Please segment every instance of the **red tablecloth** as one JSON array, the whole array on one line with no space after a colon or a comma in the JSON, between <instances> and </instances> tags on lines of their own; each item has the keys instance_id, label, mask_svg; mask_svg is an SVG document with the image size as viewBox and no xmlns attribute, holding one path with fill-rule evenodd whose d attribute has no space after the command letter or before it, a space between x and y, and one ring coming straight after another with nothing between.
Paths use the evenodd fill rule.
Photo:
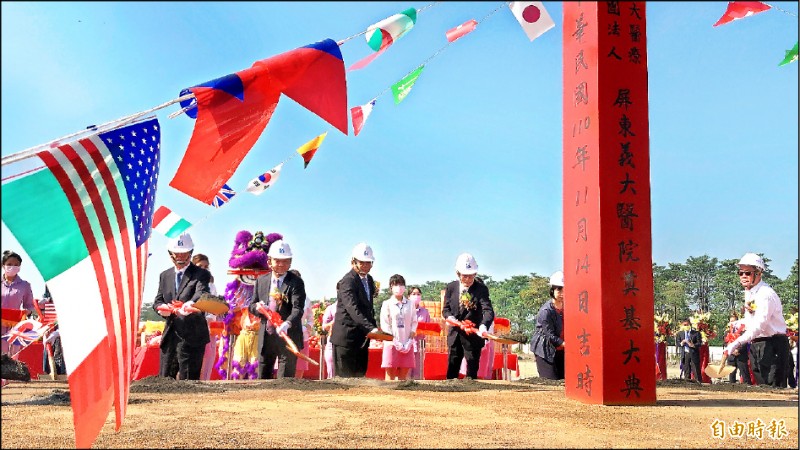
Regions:
<instances>
[{"instance_id":1,"label":"red tablecloth","mask_svg":"<svg viewBox=\"0 0 800 450\"><path fill-rule=\"evenodd\" d=\"M424 379L429 380L442 380L446 379L448 353L432 352L427 351L425 355L425 368ZM381 369L382 355L382 349L370 349L368 365L366 378L385 379L385 369ZM514 353L508 353L508 369L516 372L519 377L518 357ZM495 353L493 366L495 378L498 378L497 371L503 369L503 360L501 351ZM304 379L319 379L319 367L314 366L309 368L304 374ZM319 362L319 349L312 349L309 349L309 357Z\"/></svg>"},{"instance_id":2,"label":"red tablecloth","mask_svg":"<svg viewBox=\"0 0 800 450\"><path fill-rule=\"evenodd\" d=\"M158 375L160 364L160 347L140 347L135 347L133 358L131 380L139 380L146 377ZM210 380L217 380L221 379L218 372L212 369Z\"/></svg>"},{"instance_id":3,"label":"red tablecloth","mask_svg":"<svg viewBox=\"0 0 800 450\"><path fill-rule=\"evenodd\" d=\"M657 379L663 380L667 380L667 345L665 341L660 343L656 343L656 353L657 375Z\"/></svg>"},{"instance_id":4,"label":"red tablecloth","mask_svg":"<svg viewBox=\"0 0 800 450\"><path fill-rule=\"evenodd\" d=\"M702 382L705 383L711 383L711 378L704 372L709 363L709 346L706 342L706 344L702 344L699 350Z\"/></svg>"},{"instance_id":5,"label":"red tablecloth","mask_svg":"<svg viewBox=\"0 0 800 450\"><path fill-rule=\"evenodd\" d=\"M138 380L148 376L157 375L159 370L160 348L137 347L134 352L132 371L132 380ZM426 352L425 367L425 380L446 380L447 360L447 353ZM367 378L385 379L385 369L380 368L382 357L382 349L370 349L367 373ZM519 371L517 355L508 353L508 369L516 372L519 377ZM309 369L304 372L304 379L319 379L319 367L310 365ZM502 369L502 352L496 352L493 366L496 379L497 371ZM315 361L319 361L319 349L311 348L308 355ZM210 376L212 380L220 379L218 373L215 369ZM38 368L41 372L41 352Z\"/></svg>"},{"instance_id":6,"label":"red tablecloth","mask_svg":"<svg viewBox=\"0 0 800 450\"><path fill-rule=\"evenodd\" d=\"M39 375L43 373L43 362L44 348L41 341L37 341L24 348L15 358L19 361L24 362L27 366L30 373L31 379L37 379Z\"/></svg>"}]
</instances>

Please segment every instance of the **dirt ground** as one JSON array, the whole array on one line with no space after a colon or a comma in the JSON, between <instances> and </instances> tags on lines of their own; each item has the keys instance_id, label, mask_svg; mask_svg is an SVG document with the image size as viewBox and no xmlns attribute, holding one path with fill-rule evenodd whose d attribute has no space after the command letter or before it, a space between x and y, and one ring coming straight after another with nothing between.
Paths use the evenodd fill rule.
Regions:
<instances>
[{"instance_id":1,"label":"dirt ground","mask_svg":"<svg viewBox=\"0 0 800 450\"><path fill-rule=\"evenodd\" d=\"M390 382L367 379L338 379L322 381L288 380L192 382L149 377L132 383L128 414L119 433L113 431L113 411L93 447L97 448L600 448L798 448L798 391L734 385L725 383L701 386L674 379L658 382L656 406L604 406L583 404L565 397L563 383L530 377L532 363L526 361L521 364L522 378L510 381L457 380L408 382ZM72 417L66 381L32 381L27 383L13 382L2 390L2 448L74 448ZM725 437L714 436L713 423L724 425ZM731 436L730 429L742 424L742 437Z\"/></svg>"}]
</instances>

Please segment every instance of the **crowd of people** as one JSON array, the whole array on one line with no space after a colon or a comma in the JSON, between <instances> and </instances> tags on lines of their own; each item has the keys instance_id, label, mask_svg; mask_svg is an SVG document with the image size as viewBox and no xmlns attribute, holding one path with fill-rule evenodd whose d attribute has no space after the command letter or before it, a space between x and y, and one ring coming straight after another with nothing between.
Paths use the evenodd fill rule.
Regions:
<instances>
[{"instance_id":1,"label":"crowd of people","mask_svg":"<svg viewBox=\"0 0 800 450\"><path fill-rule=\"evenodd\" d=\"M329 338L323 352L327 377L366 377L370 343L379 333L383 334L381 366L385 371L385 380L422 379L422 337L417 332L418 324L432 321L430 313L421 303L421 289L416 286L407 287L402 274L393 274L389 281L390 296L382 302L377 322L373 305L379 291L370 273L376 257L367 243L360 243L353 248L350 258L351 269L338 281L336 301L325 308L321 321L322 330ZM200 253L194 254L194 244L190 235L185 233L169 241L167 250L174 266L161 272L153 309L166 320L160 339L160 376L191 380L208 379L217 354L217 341L209 331L209 324L219 318L194 307L203 294L217 294L208 257ZM745 293L741 314L733 310L725 332L723 357L733 369L727 381L784 388L797 386L796 372L781 301L776 293L762 278L765 268L763 259L754 253L746 253L738 263L738 276ZM255 329L251 344L258 359L258 379L302 377L309 364L299 354L307 355L313 318L303 279L297 270L291 268L293 255L290 245L282 239L272 243L267 254L270 272L258 277L247 312L263 325ZM442 316L445 320L448 351L446 378L478 378L487 345L495 316L488 288L477 276L478 263L470 253L462 253L456 260L454 280L441 292ZM564 379L565 344L564 329L564 273L557 270L549 279L550 299L541 306L536 317L536 327L530 344L539 377L559 380ZM36 306L30 284L18 276L23 259L16 252L4 251L2 258L3 273L2 307L31 313L55 310L48 292ZM681 363L681 378L699 383L703 380L700 350L706 343L687 317L675 338ZM53 359L53 350L60 351L57 332L51 332L43 359L46 372L54 361L58 373L64 373L63 357ZM19 352L4 339L2 350L5 355ZM3 324L2 335L8 333L10 326Z\"/></svg>"}]
</instances>

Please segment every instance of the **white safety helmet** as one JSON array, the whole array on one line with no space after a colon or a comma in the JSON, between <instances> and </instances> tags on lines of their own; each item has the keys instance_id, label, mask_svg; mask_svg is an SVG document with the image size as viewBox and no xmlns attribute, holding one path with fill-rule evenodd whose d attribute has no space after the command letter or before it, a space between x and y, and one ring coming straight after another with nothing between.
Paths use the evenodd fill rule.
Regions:
<instances>
[{"instance_id":1,"label":"white safety helmet","mask_svg":"<svg viewBox=\"0 0 800 450\"><path fill-rule=\"evenodd\" d=\"M457 258L455 268L457 272L463 275L470 275L477 274L478 270L478 265L474 257L469 253L461 253Z\"/></svg>"},{"instance_id":2,"label":"white safety helmet","mask_svg":"<svg viewBox=\"0 0 800 450\"><path fill-rule=\"evenodd\" d=\"M182 233L176 238L171 239L168 243L167 246L168 251L175 253L183 253L192 251L194 247L193 241L189 233Z\"/></svg>"},{"instance_id":3,"label":"white safety helmet","mask_svg":"<svg viewBox=\"0 0 800 450\"><path fill-rule=\"evenodd\" d=\"M364 262L374 262L375 260L373 251L371 247L367 244L362 242L356 245L353 249L352 254L352 258Z\"/></svg>"},{"instance_id":4,"label":"white safety helmet","mask_svg":"<svg viewBox=\"0 0 800 450\"><path fill-rule=\"evenodd\" d=\"M555 271L551 276L549 280L550 287L551 286L564 287L564 275L562 271Z\"/></svg>"},{"instance_id":5,"label":"white safety helmet","mask_svg":"<svg viewBox=\"0 0 800 450\"><path fill-rule=\"evenodd\" d=\"M762 273L765 269L763 259L755 253L746 253L740 260L737 265L742 265L753 266L759 269Z\"/></svg>"},{"instance_id":6,"label":"white safety helmet","mask_svg":"<svg viewBox=\"0 0 800 450\"><path fill-rule=\"evenodd\" d=\"M282 240L278 240L271 244L268 253L268 257L275 259L292 259L292 252L290 246Z\"/></svg>"}]
</instances>

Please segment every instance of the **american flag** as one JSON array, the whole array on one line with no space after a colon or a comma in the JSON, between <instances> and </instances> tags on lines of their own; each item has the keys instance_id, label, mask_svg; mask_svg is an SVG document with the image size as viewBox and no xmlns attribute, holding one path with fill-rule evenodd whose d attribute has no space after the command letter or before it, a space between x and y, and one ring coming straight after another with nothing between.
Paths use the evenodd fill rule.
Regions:
<instances>
[{"instance_id":1,"label":"american flag","mask_svg":"<svg viewBox=\"0 0 800 450\"><path fill-rule=\"evenodd\" d=\"M236 193L228 184L224 184L223 186L212 201L212 205L216 208L220 207L227 203Z\"/></svg>"},{"instance_id":2,"label":"american flag","mask_svg":"<svg viewBox=\"0 0 800 450\"><path fill-rule=\"evenodd\" d=\"M105 386L113 386L117 431L125 415L129 395L131 366L141 308L143 288L160 161L160 130L156 117L111 130L39 153L66 196L80 231L93 271L90 275L95 278L86 284L98 283L100 305L89 300L77 301L74 286L57 277L47 283L56 303L65 302L59 308L59 322L66 358L69 351L68 342L72 342L77 353L80 330L75 328L101 324L87 324L78 312L83 308L102 308L107 335L108 351L102 346L95 348L73 366L69 379L75 417L76 443L80 447L92 442L100 431L92 429L98 425L79 425L85 417L108 413L98 396ZM75 404L83 405L81 411L76 410Z\"/></svg>"}]
</instances>

